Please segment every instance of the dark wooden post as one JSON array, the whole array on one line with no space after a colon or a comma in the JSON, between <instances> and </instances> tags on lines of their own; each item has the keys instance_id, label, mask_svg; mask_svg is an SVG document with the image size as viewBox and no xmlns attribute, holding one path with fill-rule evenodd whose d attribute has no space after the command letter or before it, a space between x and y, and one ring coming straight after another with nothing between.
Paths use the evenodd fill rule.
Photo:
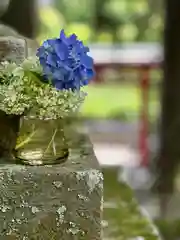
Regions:
<instances>
[{"instance_id":1,"label":"dark wooden post","mask_svg":"<svg viewBox=\"0 0 180 240\"><path fill-rule=\"evenodd\" d=\"M1 0L0 3L0 17L7 11L10 1L11 0Z\"/></svg>"},{"instance_id":2,"label":"dark wooden post","mask_svg":"<svg viewBox=\"0 0 180 240\"><path fill-rule=\"evenodd\" d=\"M8 7L8 9L1 19L1 21L5 24L10 26L16 29L20 34L29 38L34 38L36 34L37 26L37 8L35 3L38 1L32 0L10 0L9 9ZM5 1L9 1L9 0L2 0Z\"/></svg>"},{"instance_id":3,"label":"dark wooden post","mask_svg":"<svg viewBox=\"0 0 180 240\"><path fill-rule=\"evenodd\" d=\"M164 47L165 51L164 56L164 64L163 68L164 72L164 76L162 90L162 113L160 135L160 152L159 156L157 160L158 180L157 188L158 192L162 197L161 206L163 211L166 210L166 205L168 200L166 197L173 193L174 183L174 178L176 173L177 167L180 161L180 32L179 28L180 18L180 0L165 0L166 8L165 24L164 41Z\"/></svg>"}]
</instances>

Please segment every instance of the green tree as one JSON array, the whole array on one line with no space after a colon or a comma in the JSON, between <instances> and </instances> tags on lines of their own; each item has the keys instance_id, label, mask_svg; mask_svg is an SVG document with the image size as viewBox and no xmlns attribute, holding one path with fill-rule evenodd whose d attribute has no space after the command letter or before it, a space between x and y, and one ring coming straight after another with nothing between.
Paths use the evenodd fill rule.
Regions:
<instances>
[{"instance_id":1,"label":"green tree","mask_svg":"<svg viewBox=\"0 0 180 240\"><path fill-rule=\"evenodd\" d=\"M75 28L78 29L77 24L81 25L82 29L78 32L82 32L87 27L91 34L88 34L88 40L95 41L115 41L117 42L122 41L126 42L139 41L157 41L161 40L161 36L163 27L163 0L134 0L130 1L126 0L81 0L75 0L71 1L63 0L55 0L55 7L60 13L64 17L66 24L66 28L70 29L74 31Z\"/></svg>"}]
</instances>

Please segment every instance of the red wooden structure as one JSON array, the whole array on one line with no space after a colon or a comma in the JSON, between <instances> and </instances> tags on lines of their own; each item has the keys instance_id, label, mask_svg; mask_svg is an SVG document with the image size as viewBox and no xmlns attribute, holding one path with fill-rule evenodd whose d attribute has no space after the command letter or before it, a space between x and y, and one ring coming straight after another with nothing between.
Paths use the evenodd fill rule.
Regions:
<instances>
[{"instance_id":1,"label":"red wooden structure","mask_svg":"<svg viewBox=\"0 0 180 240\"><path fill-rule=\"evenodd\" d=\"M149 126L148 122L149 116L149 108L148 99L150 84L150 70L156 68L160 68L163 58L163 53L162 48L159 44L155 43L151 44L138 43L136 44L112 45L105 45L101 44L97 45L91 45L90 47L92 55L95 61L95 66L97 74L95 81L101 81L102 78L100 76L103 70L107 68L124 68L122 67L128 68L132 68L138 70L139 74L139 82L141 90L142 98L142 107L140 115L139 143L139 147L141 158L140 165L144 167L148 167L149 161L149 153L148 138Z\"/></svg>"}]
</instances>

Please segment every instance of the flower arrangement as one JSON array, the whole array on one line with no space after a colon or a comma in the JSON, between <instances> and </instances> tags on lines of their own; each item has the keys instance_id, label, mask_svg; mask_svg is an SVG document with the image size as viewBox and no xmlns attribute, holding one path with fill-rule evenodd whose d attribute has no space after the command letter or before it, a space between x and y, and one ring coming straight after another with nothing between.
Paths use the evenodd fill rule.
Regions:
<instances>
[{"instance_id":1,"label":"flower arrangement","mask_svg":"<svg viewBox=\"0 0 180 240\"><path fill-rule=\"evenodd\" d=\"M83 86L87 85L92 78L94 77L93 60L88 54L89 48L83 45L82 41L78 40L77 36L73 34L68 37L65 34L63 29L58 38L46 40L37 50L36 57L31 57L24 60L21 64L17 64L10 62L4 62L0 64L0 110L1 110L10 115L31 116L41 119L45 119L49 118L54 119L63 118L77 111L84 100L86 95L86 93L81 90Z\"/></svg>"}]
</instances>

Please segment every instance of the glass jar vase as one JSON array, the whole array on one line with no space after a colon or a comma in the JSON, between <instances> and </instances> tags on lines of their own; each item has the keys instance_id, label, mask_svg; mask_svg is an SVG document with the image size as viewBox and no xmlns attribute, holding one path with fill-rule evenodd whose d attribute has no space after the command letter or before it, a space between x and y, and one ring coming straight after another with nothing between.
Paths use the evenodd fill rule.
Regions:
<instances>
[{"instance_id":1,"label":"glass jar vase","mask_svg":"<svg viewBox=\"0 0 180 240\"><path fill-rule=\"evenodd\" d=\"M21 117L20 124L19 133L15 150L15 154L16 162L19 163L29 165L47 165L58 164L66 161L69 152L67 143L64 132L64 125L61 119L42 119L27 117Z\"/></svg>"}]
</instances>

